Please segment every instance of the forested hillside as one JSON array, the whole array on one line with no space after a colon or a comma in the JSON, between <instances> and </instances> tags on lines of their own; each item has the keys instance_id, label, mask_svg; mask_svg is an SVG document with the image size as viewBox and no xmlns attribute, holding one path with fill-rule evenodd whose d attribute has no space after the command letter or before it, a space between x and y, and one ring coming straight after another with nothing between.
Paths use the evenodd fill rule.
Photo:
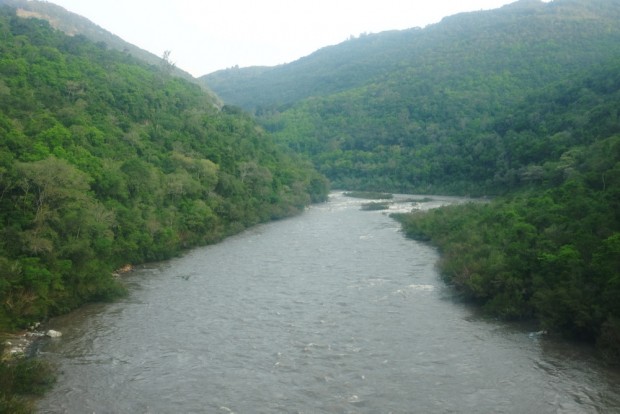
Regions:
<instances>
[{"instance_id":1,"label":"forested hillside","mask_svg":"<svg viewBox=\"0 0 620 414\"><path fill-rule=\"evenodd\" d=\"M77 14L71 12L55 4L44 0L0 0L0 6L5 5L16 9L19 17L36 18L48 21L53 28L61 31L70 36L81 35L96 43L101 42L105 43L108 48L131 54L141 60L153 65L157 65L161 64L162 56L157 56L126 41L92 22L86 18ZM173 74L182 78L196 82L196 80L188 73L177 67L173 68Z\"/></svg>"},{"instance_id":2,"label":"forested hillside","mask_svg":"<svg viewBox=\"0 0 620 414\"><path fill-rule=\"evenodd\" d=\"M0 6L0 333L76 307L83 302L111 297L123 290L111 273L123 264L166 259L186 248L215 241L256 223L297 213L309 203L326 198L326 182L308 163L276 147L270 137L250 117L229 106L221 110L199 86L170 75L171 66L164 63L159 67L146 65L125 53L109 50L104 43L94 43L81 36L70 37L52 29L46 21L16 17L15 9Z\"/></svg>"},{"instance_id":3,"label":"forested hillside","mask_svg":"<svg viewBox=\"0 0 620 414\"><path fill-rule=\"evenodd\" d=\"M364 36L320 51L293 64L272 68L230 69L203 78L232 103L251 109L265 126L290 147L308 156L336 187L349 189L504 196L491 202L441 209L430 213L401 216L407 234L437 244L442 250L441 270L446 280L492 315L510 319L535 319L547 331L597 343L611 361L620 361L620 45L620 2L613 0L557 0L546 3L535 0L523 0L497 10L452 16L426 28Z\"/></svg>"},{"instance_id":4,"label":"forested hillside","mask_svg":"<svg viewBox=\"0 0 620 414\"><path fill-rule=\"evenodd\" d=\"M285 108L306 98L324 96L371 84L379 85L389 79L407 83L451 78L456 85L464 77L481 83L485 75L494 74L491 87L498 84L501 78L522 77L521 81L535 81L535 87L560 76L570 70L590 66L589 57L600 57L607 47L617 50L614 41L617 37L617 4L612 0L557 0L546 4L537 0L520 0L496 10L464 13L444 18L440 23L421 28L362 35L334 46L329 46L291 63L270 67L229 68L200 77L227 102L257 112ZM543 64L532 67L537 61Z\"/></svg>"},{"instance_id":5,"label":"forested hillside","mask_svg":"<svg viewBox=\"0 0 620 414\"><path fill-rule=\"evenodd\" d=\"M549 88L560 80L579 76L620 54L620 3L612 0L558 0L548 3L523 0L497 10L456 15L426 28L364 36L323 50L291 64L269 69L233 69L203 78L227 102L254 110L264 125L292 148L309 156L336 187L425 192L445 192L469 194L499 193L507 189L507 177L519 176L530 161L522 157L515 162L510 142L493 126L502 119L505 123L514 105L522 103L530 94ZM511 178L510 183L522 184Z\"/></svg>"},{"instance_id":6,"label":"forested hillside","mask_svg":"<svg viewBox=\"0 0 620 414\"><path fill-rule=\"evenodd\" d=\"M617 115L620 105L620 58L613 63L594 71L580 80L572 79L559 83L545 93L532 96L514 110L511 117L495 125L498 135L512 125L512 129L503 135L516 155L531 163L517 178L525 184L520 191L487 204L478 204L401 217L405 229L410 236L438 244L443 252L441 267L444 277L467 297L483 305L489 313L507 318L533 318L541 322L542 329L589 341L596 341L609 359L620 363L620 120ZM493 147L485 151L493 155Z\"/></svg>"}]
</instances>

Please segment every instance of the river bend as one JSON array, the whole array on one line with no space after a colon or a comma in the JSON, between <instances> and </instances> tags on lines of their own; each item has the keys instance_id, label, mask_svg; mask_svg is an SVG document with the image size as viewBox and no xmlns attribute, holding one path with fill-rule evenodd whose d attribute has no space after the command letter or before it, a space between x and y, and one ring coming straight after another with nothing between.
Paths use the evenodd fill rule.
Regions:
<instances>
[{"instance_id":1,"label":"river bend","mask_svg":"<svg viewBox=\"0 0 620 414\"><path fill-rule=\"evenodd\" d=\"M577 413L620 412L620 374L599 364L588 349L555 342L526 329L480 318L475 311L455 299L452 290L441 282L434 267L439 255L430 246L407 239L399 231L399 225L382 211L361 211L361 201L333 193L330 202L314 206L298 217L256 227L218 244L193 250L179 259L141 267L125 278L130 288L130 297L116 303L92 305L52 321L50 327L64 332L62 337L42 344L41 355L57 364L62 373L56 386L38 405L39 413L542 413ZM428 206L459 200L438 198ZM405 200L398 208L409 209L417 204Z\"/></svg>"}]
</instances>

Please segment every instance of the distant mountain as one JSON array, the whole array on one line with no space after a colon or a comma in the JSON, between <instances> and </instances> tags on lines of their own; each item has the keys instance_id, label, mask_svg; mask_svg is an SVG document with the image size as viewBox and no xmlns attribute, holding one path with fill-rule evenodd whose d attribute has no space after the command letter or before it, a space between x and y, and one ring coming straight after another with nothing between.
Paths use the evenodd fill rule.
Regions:
<instances>
[{"instance_id":1,"label":"distant mountain","mask_svg":"<svg viewBox=\"0 0 620 414\"><path fill-rule=\"evenodd\" d=\"M425 76L437 70L447 76L458 75L461 70L474 70L496 75L504 70L529 79L529 70L539 69L534 64L548 62L550 69L560 69L561 73L534 74L541 84L571 69L582 67L604 52L611 53L618 48L611 43L617 38L619 27L615 19L619 16L617 1L559 0L547 3L536 0L521 0L496 10L465 13L445 18L439 23L427 27L365 35L317 51L292 63L271 67L232 68L211 73L200 78L227 103L237 105L249 110L261 107L276 107L293 103L310 96L324 96L375 82L382 82L387 76L398 82L398 77ZM611 46L610 50L600 50L605 45Z\"/></svg>"},{"instance_id":2,"label":"distant mountain","mask_svg":"<svg viewBox=\"0 0 620 414\"><path fill-rule=\"evenodd\" d=\"M398 69L400 63L404 58L401 51L411 40L422 33L421 28L365 35L334 46L328 46L294 62L273 67L256 67L240 68L236 67L218 71L198 78L218 94L225 102L250 110L260 107L275 107L290 104L310 96L321 96L342 91L359 86L378 76Z\"/></svg>"},{"instance_id":3,"label":"distant mountain","mask_svg":"<svg viewBox=\"0 0 620 414\"><path fill-rule=\"evenodd\" d=\"M336 186L432 192L436 191L489 193L507 190L506 181L500 177L514 176L524 164L515 162L514 149L505 148L501 136L507 131L493 131L495 122L509 122L514 106L554 84L597 68L620 55L620 2L613 0L557 0L547 3L535 0L522 0L496 10L458 14L426 28L389 32L365 36L326 48L290 64L267 68L230 69L202 77L225 102L253 111L265 126L293 149L307 154ZM494 151L488 157L482 149Z\"/></svg>"},{"instance_id":4,"label":"distant mountain","mask_svg":"<svg viewBox=\"0 0 620 414\"><path fill-rule=\"evenodd\" d=\"M104 42L109 48L128 53L137 58L155 66L161 66L165 63L161 56L156 55L127 42L118 36L97 25L85 17L78 15L50 2L37 0L0 0L0 5L6 5L15 8L19 17L30 18L35 18L48 21L52 27L62 31L70 36L82 35L94 42ZM174 75L194 82L196 81L192 75L175 66L173 70ZM207 90L209 90L204 83L200 84Z\"/></svg>"},{"instance_id":5,"label":"distant mountain","mask_svg":"<svg viewBox=\"0 0 620 414\"><path fill-rule=\"evenodd\" d=\"M198 78L218 93L224 101L251 110L260 106L277 106L289 104L309 96L319 96L337 92L363 84L368 78L390 70L390 63L376 60L368 61L363 57L376 55L376 51L389 48L388 44L396 37L400 37L401 33L384 34L378 35L370 35L335 46L326 47L308 56L291 63L272 67L229 68Z\"/></svg>"},{"instance_id":6,"label":"distant mountain","mask_svg":"<svg viewBox=\"0 0 620 414\"><path fill-rule=\"evenodd\" d=\"M539 323L542 330L596 343L607 360L620 363L620 28L620 0L557 0L545 3L535 0L522 0L496 10L455 15L429 27L366 36L329 47L293 63L271 68L232 69L202 77L225 101L253 111L262 124L284 144L308 156L336 187L348 189L497 196L491 202L456 206L427 213L413 213L401 218L408 235L436 244L443 251L440 266L443 277L466 298L481 305L488 314L507 319L531 319Z\"/></svg>"}]
</instances>

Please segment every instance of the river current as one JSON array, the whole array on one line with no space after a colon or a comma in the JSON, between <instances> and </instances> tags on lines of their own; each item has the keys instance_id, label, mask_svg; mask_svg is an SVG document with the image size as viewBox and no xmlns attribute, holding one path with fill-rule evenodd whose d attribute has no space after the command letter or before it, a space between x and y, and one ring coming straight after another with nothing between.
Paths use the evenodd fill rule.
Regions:
<instances>
[{"instance_id":1,"label":"river current","mask_svg":"<svg viewBox=\"0 0 620 414\"><path fill-rule=\"evenodd\" d=\"M439 254L430 246L405 238L394 220L383 211L361 211L363 201L334 193L328 203L313 206L298 217L258 226L218 244L194 250L175 260L143 266L125 277L131 295L117 303L91 305L52 321L49 327L61 331L64 336L42 343L40 354L57 365L61 373L54 389L37 405L40 413L542 413L595 413L620 412L620 373L603 366L587 348L559 342L526 328L485 319L455 297L454 292L440 280L435 267ZM436 198L432 203L416 204L403 197L395 209L427 208L459 199Z\"/></svg>"}]
</instances>

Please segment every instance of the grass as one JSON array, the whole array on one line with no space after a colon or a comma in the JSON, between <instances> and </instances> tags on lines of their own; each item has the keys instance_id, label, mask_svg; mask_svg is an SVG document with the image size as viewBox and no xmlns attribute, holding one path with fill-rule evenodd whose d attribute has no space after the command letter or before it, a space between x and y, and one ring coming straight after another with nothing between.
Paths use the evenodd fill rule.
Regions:
<instances>
[{"instance_id":1,"label":"grass","mask_svg":"<svg viewBox=\"0 0 620 414\"><path fill-rule=\"evenodd\" d=\"M385 210L389 209L390 203L386 202L372 202L368 203L364 203L361 208L362 210L366 211L370 211Z\"/></svg>"},{"instance_id":2,"label":"grass","mask_svg":"<svg viewBox=\"0 0 620 414\"><path fill-rule=\"evenodd\" d=\"M358 191L352 191L350 192L345 192L344 195L348 197L366 199L374 199L378 200L387 199L392 199L394 195L390 193Z\"/></svg>"},{"instance_id":3,"label":"grass","mask_svg":"<svg viewBox=\"0 0 620 414\"><path fill-rule=\"evenodd\" d=\"M48 363L36 358L17 357L12 359L0 362L0 414L27 414L35 412L33 401L33 397L41 396L52 387L56 380L55 369Z\"/></svg>"}]
</instances>

